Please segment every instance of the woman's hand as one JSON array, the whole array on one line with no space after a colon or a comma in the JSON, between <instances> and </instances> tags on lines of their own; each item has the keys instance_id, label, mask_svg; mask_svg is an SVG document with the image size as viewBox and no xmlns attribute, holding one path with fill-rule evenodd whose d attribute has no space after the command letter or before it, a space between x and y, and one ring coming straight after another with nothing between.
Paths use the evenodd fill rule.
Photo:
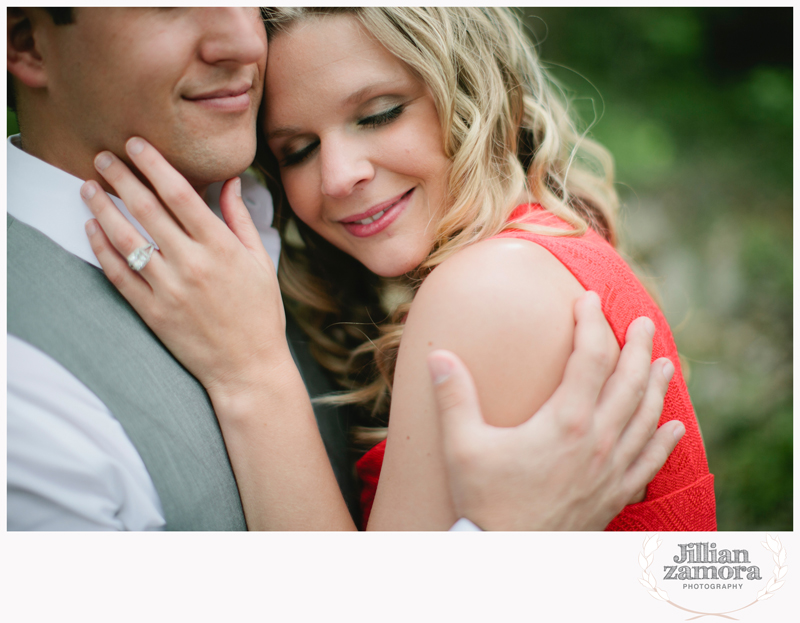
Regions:
<instances>
[{"instance_id":1,"label":"woman's hand","mask_svg":"<svg viewBox=\"0 0 800 623\"><path fill-rule=\"evenodd\" d=\"M87 181L80 192L97 220L88 222L86 228L92 248L107 276L178 360L212 393L230 396L257 384L264 374L291 358L284 336L285 320L276 273L241 198L241 180L236 178L226 181L219 200L225 224L217 218L188 182L145 140L134 137L126 143L127 154L158 195L146 187L117 156L103 151L95 158L95 167L159 246L146 266L137 273L127 266L128 254L148 243L119 211L97 182Z\"/></svg>"},{"instance_id":2,"label":"woman's hand","mask_svg":"<svg viewBox=\"0 0 800 623\"><path fill-rule=\"evenodd\" d=\"M129 268L125 257L147 243L94 180L86 182L80 192L97 220L86 223L91 245L107 276L173 354L207 388L221 426L250 529L302 530L355 529L331 469L304 384L290 354L285 337L285 319L275 270L242 201L239 178L226 181L219 200L225 224L218 219L190 185L150 144L134 137L125 145L130 159L151 184L158 196L141 183L118 158L104 151L95 158L95 166L160 248L138 273Z\"/></svg>"}]
</instances>

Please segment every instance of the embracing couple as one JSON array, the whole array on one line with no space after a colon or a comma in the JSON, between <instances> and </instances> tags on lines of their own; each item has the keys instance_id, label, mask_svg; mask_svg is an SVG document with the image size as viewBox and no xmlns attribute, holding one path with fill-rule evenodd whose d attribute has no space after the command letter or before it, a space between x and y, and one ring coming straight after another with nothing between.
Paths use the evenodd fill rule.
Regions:
<instances>
[{"instance_id":1,"label":"embracing couple","mask_svg":"<svg viewBox=\"0 0 800 623\"><path fill-rule=\"evenodd\" d=\"M495 529L715 530L713 482L668 325L652 300L614 250L616 202L607 151L577 133L513 14L501 9L450 8L286 9L226 8L141 9L8 9L9 104L17 111L21 134L8 140L8 529L17 530L447 529L463 526ZM244 172L255 161L258 177Z\"/></svg>"}]
</instances>

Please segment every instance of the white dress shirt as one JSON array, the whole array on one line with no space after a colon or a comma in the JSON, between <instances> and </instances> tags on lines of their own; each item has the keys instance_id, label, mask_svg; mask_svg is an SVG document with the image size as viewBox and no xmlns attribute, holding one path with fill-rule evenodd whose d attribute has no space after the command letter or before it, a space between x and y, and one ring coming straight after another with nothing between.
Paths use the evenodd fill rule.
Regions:
<instances>
[{"instance_id":1,"label":"white dress shirt","mask_svg":"<svg viewBox=\"0 0 800 623\"><path fill-rule=\"evenodd\" d=\"M7 369L7 522L8 530L164 530L165 518L155 487L139 455L123 429L102 401L59 363L21 339L8 334ZM68 251L99 268L83 226L93 216L78 193L83 181L20 150L18 135L8 138L8 213L20 221L37 229ZM251 175L242 175L242 196L276 267L280 248L278 232L271 227L273 212L271 196ZM153 241L116 196L110 198L146 239ZM222 184L214 184L206 197L213 210L219 215L218 199Z\"/></svg>"}]
</instances>

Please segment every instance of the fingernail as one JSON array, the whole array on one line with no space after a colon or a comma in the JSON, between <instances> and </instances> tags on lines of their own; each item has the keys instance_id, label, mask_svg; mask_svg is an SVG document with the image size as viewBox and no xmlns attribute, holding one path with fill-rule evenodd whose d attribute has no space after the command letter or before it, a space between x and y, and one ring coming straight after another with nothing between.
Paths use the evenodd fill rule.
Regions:
<instances>
[{"instance_id":1,"label":"fingernail","mask_svg":"<svg viewBox=\"0 0 800 623\"><path fill-rule=\"evenodd\" d=\"M95 185L91 182L87 182L82 185L80 192L83 198L88 201L92 199L96 192Z\"/></svg>"},{"instance_id":2,"label":"fingernail","mask_svg":"<svg viewBox=\"0 0 800 623\"><path fill-rule=\"evenodd\" d=\"M669 360L667 360L662 369L662 373L668 382L671 380L674 374L675 370L673 363Z\"/></svg>"},{"instance_id":3,"label":"fingernail","mask_svg":"<svg viewBox=\"0 0 800 623\"><path fill-rule=\"evenodd\" d=\"M431 378L434 385L440 384L449 378L452 372L452 364L446 357L429 356L427 362Z\"/></svg>"},{"instance_id":4,"label":"fingernail","mask_svg":"<svg viewBox=\"0 0 800 623\"><path fill-rule=\"evenodd\" d=\"M234 190L237 197L241 197L242 195L241 182L241 178L237 178L234 183Z\"/></svg>"},{"instance_id":5,"label":"fingernail","mask_svg":"<svg viewBox=\"0 0 800 623\"><path fill-rule=\"evenodd\" d=\"M649 317L645 317L643 322L645 331L647 332L650 337L654 337L655 327L653 321Z\"/></svg>"},{"instance_id":6,"label":"fingernail","mask_svg":"<svg viewBox=\"0 0 800 623\"><path fill-rule=\"evenodd\" d=\"M590 304L594 305L599 308L601 308L601 302L599 296L596 292L592 291L587 291L587 300Z\"/></svg>"},{"instance_id":7,"label":"fingernail","mask_svg":"<svg viewBox=\"0 0 800 623\"><path fill-rule=\"evenodd\" d=\"M680 421L677 426L674 427L673 433L675 440L678 441L684 436L685 432L685 427Z\"/></svg>"},{"instance_id":8,"label":"fingernail","mask_svg":"<svg viewBox=\"0 0 800 623\"><path fill-rule=\"evenodd\" d=\"M107 152L100 152L95 159L95 166L97 170L101 172L108 168L112 162L112 156Z\"/></svg>"},{"instance_id":9,"label":"fingernail","mask_svg":"<svg viewBox=\"0 0 800 623\"><path fill-rule=\"evenodd\" d=\"M85 223L85 229L86 233L90 236L94 235L97 231L97 222L93 219L91 219Z\"/></svg>"},{"instance_id":10,"label":"fingernail","mask_svg":"<svg viewBox=\"0 0 800 623\"><path fill-rule=\"evenodd\" d=\"M126 147L129 154L133 156L140 154L144 150L145 144L143 140L139 138L131 138L127 143Z\"/></svg>"}]
</instances>

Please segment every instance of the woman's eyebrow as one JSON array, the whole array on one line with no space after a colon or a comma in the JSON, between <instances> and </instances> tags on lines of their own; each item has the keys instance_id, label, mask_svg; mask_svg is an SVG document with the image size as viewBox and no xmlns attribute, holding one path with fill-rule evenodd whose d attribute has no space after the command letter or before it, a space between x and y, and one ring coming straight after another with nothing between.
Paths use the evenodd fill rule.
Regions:
<instances>
[{"instance_id":1,"label":"woman's eyebrow","mask_svg":"<svg viewBox=\"0 0 800 623\"><path fill-rule=\"evenodd\" d=\"M397 80L387 80L369 84L355 91L345 99L343 103L347 105L359 104L370 97L375 92L397 84Z\"/></svg>"},{"instance_id":2,"label":"woman's eyebrow","mask_svg":"<svg viewBox=\"0 0 800 623\"><path fill-rule=\"evenodd\" d=\"M343 105L350 106L359 104L370 98L372 94L392 86L397 85L398 80L385 80L366 85L355 91L343 100ZM285 137L300 133L300 128L296 126L281 126L266 134L267 140Z\"/></svg>"},{"instance_id":3,"label":"woman's eyebrow","mask_svg":"<svg viewBox=\"0 0 800 623\"><path fill-rule=\"evenodd\" d=\"M277 138L281 138L294 135L300 132L300 128L296 126L282 126L268 133L266 137L268 141Z\"/></svg>"}]
</instances>

